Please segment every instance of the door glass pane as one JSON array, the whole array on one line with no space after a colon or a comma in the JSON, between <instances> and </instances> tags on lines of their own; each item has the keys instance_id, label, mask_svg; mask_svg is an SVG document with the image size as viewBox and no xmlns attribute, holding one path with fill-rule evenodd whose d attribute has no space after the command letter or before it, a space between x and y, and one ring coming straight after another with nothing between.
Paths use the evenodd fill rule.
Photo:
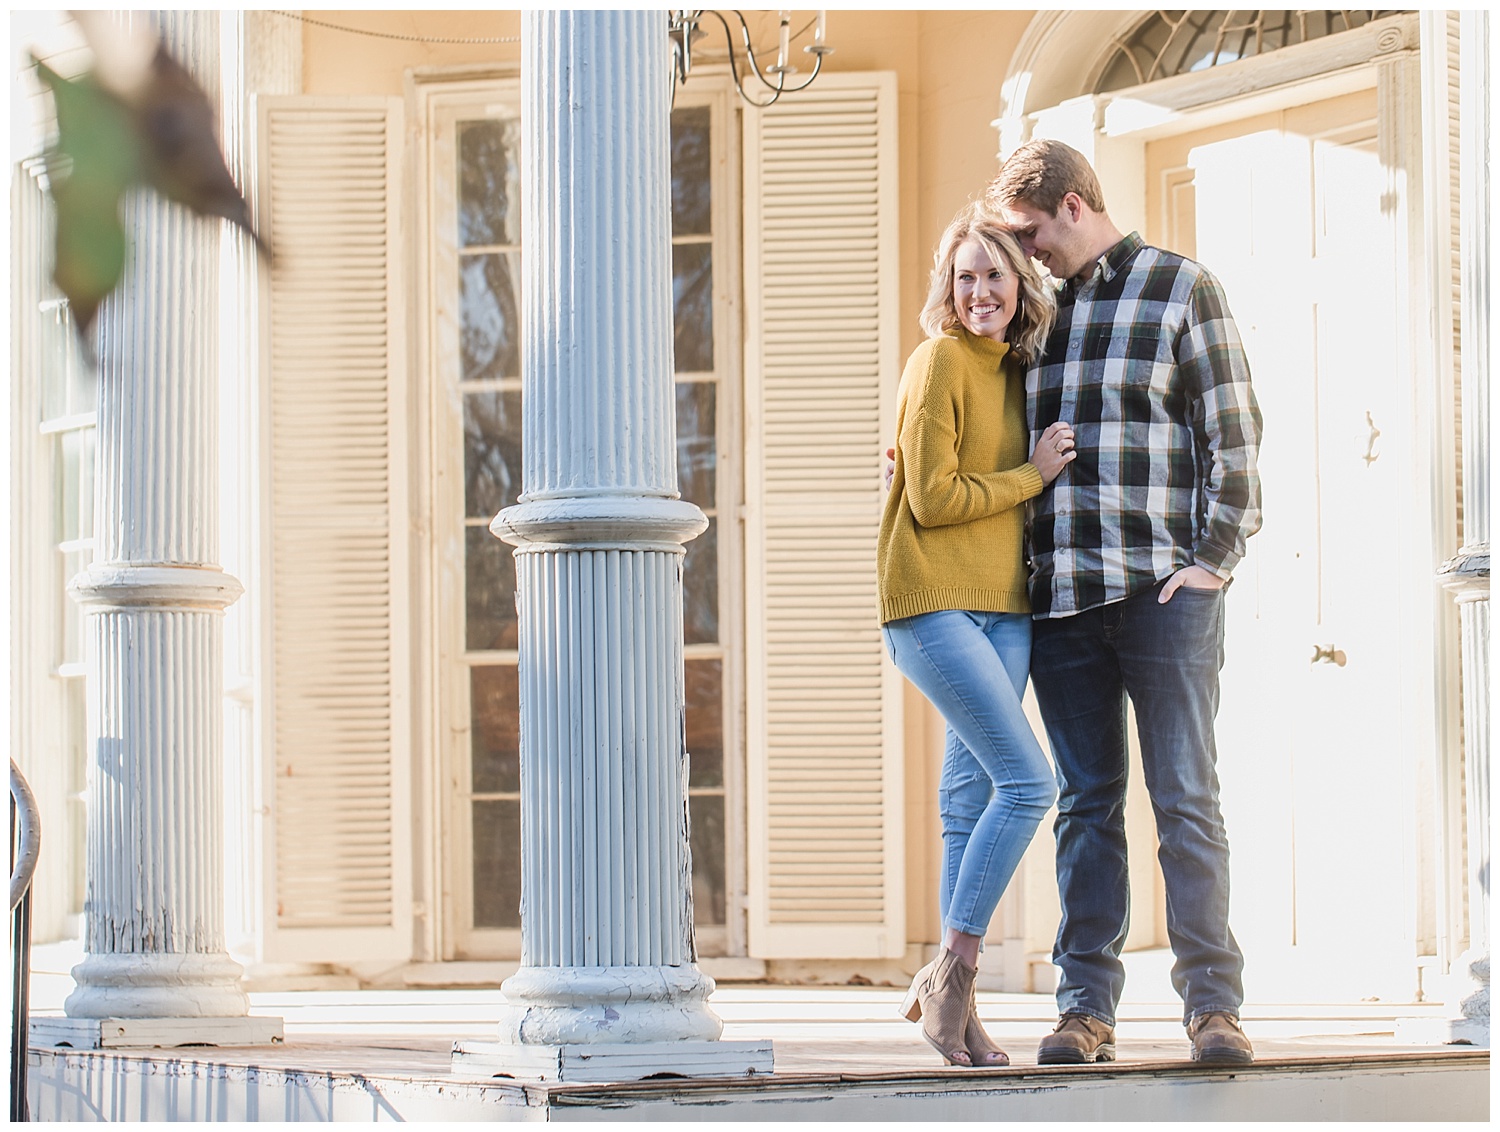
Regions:
<instances>
[{"instance_id":1,"label":"door glass pane","mask_svg":"<svg viewBox=\"0 0 1500 1132\"><path fill-rule=\"evenodd\" d=\"M718 573L716 520L710 519L706 531L686 545L686 555L684 569L684 635L686 644L714 643L718 641Z\"/></svg>"},{"instance_id":2,"label":"door glass pane","mask_svg":"<svg viewBox=\"0 0 1500 1132\"><path fill-rule=\"evenodd\" d=\"M95 430L90 427L57 433L57 455L58 511L55 538L60 542L93 537Z\"/></svg>"},{"instance_id":3,"label":"door glass pane","mask_svg":"<svg viewBox=\"0 0 1500 1132\"><path fill-rule=\"evenodd\" d=\"M518 669L510 665L474 667L471 671L472 746L471 787L474 794L499 793L519 792L519 732Z\"/></svg>"},{"instance_id":4,"label":"door glass pane","mask_svg":"<svg viewBox=\"0 0 1500 1132\"><path fill-rule=\"evenodd\" d=\"M676 429L679 489L683 499L708 509L715 508L716 476L716 385L711 382L681 382L676 389Z\"/></svg>"},{"instance_id":5,"label":"door glass pane","mask_svg":"<svg viewBox=\"0 0 1500 1132\"><path fill-rule=\"evenodd\" d=\"M459 242L463 247L519 244L519 225L519 118L461 121L458 125L459 183Z\"/></svg>"},{"instance_id":6,"label":"door glass pane","mask_svg":"<svg viewBox=\"0 0 1500 1132\"><path fill-rule=\"evenodd\" d=\"M516 503L521 489L521 446L522 440L521 391L467 393L464 397L465 515L470 518L491 518L502 508Z\"/></svg>"},{"instance_id":7,"label":"door glass pane","mask_svg":"<svg viewBox=\"0 0 1500 1132\"><path fill-rule=\"evenodd\" d=\"M473 835L473 920L475 928L520 928L520 801L513 799L496 800L474 800L471 804Z\"/></svg>"},{"instance_id":8,"label":"door glass pane","mask_svg":"<svg viewBox=\"0 0 1500 1132\"><path fill-rule=\"evenodd\" d=\"M67 680L66 756L68 769L68 782L65 812L65 828L56 844L67 856L70 866L69 912L76 915L84 911L87 888L86 870L87 854L87 789L88 743L87 739L86 682L81 676Z\"/></svg>"},{"instance_id":9,"label":"door glass pane","mask_svg":"<svg viewBox=\"0 0 1500 1132\"><path fill-rule=\"evenodd\" d=\"M464 381L520 377L519 335L519 251L466 256L460 262L460 329L461 377Z\"/></svg>"},{"instance_id":10,"label":"door glass pane","mask_svg":"<svg viewBox=\"0 0 1500 1132\"><path fill-rule=\"evenodd\" d=\"M686 661L686 735L690 764L690 788L718 788L723 786L723 725L722 658Z\"/></svg>"},{"instance_id":11,"label":"door glass pane","mask_svg":"<svg viewBox=\"0 0 1500 1132\"><path fill-rule=\"evenodd\" d=\"M37 355L40 367L41 411L43 420L94 412L97 408L98 372L83 356L67 304L59 299L44 303L37 325L39 329L39 349Z\"/></svg>"},{"instance_id":12,"label":"door glass pane","mask_svg":"<svg viewBox=\"0 0 1500 1132\"><path fill-rule=\"evenodd\" d=\"M672 250L673 268L674 340L675 371L681 373L704 373L712 371L714 365L712 303L712 249L709 243L675 245Z\"/></svg>"},{"instance_id":13,"label":"door glass pane","mask_svg":"<svg viewBox=\"0 0 1500 1132\"><path fill-rule=\"evenodd\" d=\"M85 661L87 622L80 606L67 595L66 587L72 580L89 567L93 557L92 549L67 552L58 551L57 560L61 575L57 592L64 596L57 656L57 664L80 665Z\"/></svg>"},{"instance_id":14,"label":"door glass pane","mask_svg":"<svg viewBox=\"0 0 1500 1132\"><path fill-rule=\"evenodd\" d=\"M710 111L708 107L693 107L673 110L671 117L672 175L672 231L674 235L709 235L711 218L710 179Z\"/></svg>"},{"instance_id":15,"label":"door glass pane","mask_svg":"<svg viewBox=\"0 0 1500 1132\"><path fill-rule=\"evenodd\" d=\"M473 651L517 648L517 618L515 606L516 576L512 548L493 536L486 526L466 527L466 648Z\"/></svg>"},{"instance_id":16,"label":"door glass pane","mask_svg":"<svg viewBox=\"0 0 1500 1132\"><path fill-rule=\"evenodd\" d=\"M690 840L692 860L692 883L695 923L720 925L725 922L726 897L725 890L725 855L724 798L721 793L690 796Z\"/></svg>"}]
</instances>

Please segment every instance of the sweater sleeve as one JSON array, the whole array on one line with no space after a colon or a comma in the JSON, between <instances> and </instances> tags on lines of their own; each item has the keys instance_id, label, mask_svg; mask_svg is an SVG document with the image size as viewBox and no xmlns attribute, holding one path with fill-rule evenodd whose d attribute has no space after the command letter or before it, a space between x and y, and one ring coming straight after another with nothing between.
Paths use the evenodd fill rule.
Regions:
<instances>
[{"instance_id":1,"label":"sweater sleeve","mask_svg":"<svg viewBox=\"0 0 1500 1132\"><path fill-rule=\"evenodd\" d=\"M958 457L958 437L952 382L936 350L929 352L922 368L911 376L915 383L908 393L908 409L899 440L905 475L905 493L914 519L921 527L941 527L973 521L1004 512L1040 494L1044 485L1039 469L1027 462L1009 470L980 472L960 471Z\"/></svg>"}]
</instances>

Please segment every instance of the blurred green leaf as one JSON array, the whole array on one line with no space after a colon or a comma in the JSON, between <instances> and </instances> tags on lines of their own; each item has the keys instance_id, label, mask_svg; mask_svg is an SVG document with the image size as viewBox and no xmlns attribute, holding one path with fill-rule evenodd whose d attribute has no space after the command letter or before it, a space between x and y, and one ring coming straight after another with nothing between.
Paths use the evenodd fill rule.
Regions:
<instances>
[{"instance_id":1,"label":"blurred green leaf","mask_svg":"<svg viewBox=\"0 0 1500 1132\"><path fill-rule=\"evenodd\" d=\"M162 44L140 89L122 93L102 88L91 74L75 80L65 79L33 56L39 77L53 95L58 127L56 142L47 154L48 181L56 207L55 282L68 300L79 335L85 339L103 300L120 282L127 250L120 205L127 190L141 183L201 215L225 218L245 230L263 255L269 252L250 224L248 208L226 164L215 135L213 109L204 91Z\"/></svg>"},{"instance_id":2,"label":"blurred green leaf","mask_svg":"<svg viewBox=\"0 0 1500 1132\"><path fill-rule=\"evenodd\" d=\"M69 302L80 336L87 332L104 297L119 283L125 259L125 238L120 216L120 201L127 188L140 177L140 165L130 112L114 97L88 78L67 80L34 59L40 77L53 95L58 125L57 142L47 156L48 179L56 206L56 233L54 280Z\"/></svg>"}]
</instances>

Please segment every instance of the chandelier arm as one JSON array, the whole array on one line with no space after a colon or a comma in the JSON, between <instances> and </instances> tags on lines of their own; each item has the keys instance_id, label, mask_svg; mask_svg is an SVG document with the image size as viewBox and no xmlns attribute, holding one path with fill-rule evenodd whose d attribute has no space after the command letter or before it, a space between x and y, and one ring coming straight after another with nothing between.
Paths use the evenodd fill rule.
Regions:
<instances>
[{"instance_id":1,"label":"chandelier arm","mask_svg":"<svg viewBox=\"0 0 1500 1132\"><path fill-rule=\"evenodd\" d=\"M824 56L832 52L826 50L812 52L815 56L815 63L813 71L799 85L782 88L778 93L795 93L808 88L818 76L822 65Z\"/></svg>"},{"instance_id":2,"label":"chandelier arm","mask_svg":"<svg viewBox=\"0 0 1500 1132\"><path fill-rule=\"evenodd\" d=\"M686 40L690 30L685 26L681 29L681 37L679 41L679 28L670 10L668 16L668 37L672 52L672 62L669 80L669 112L675 108L675 95L679 85L684 85L687 80Z\"/></svg>"},{"instance_id":3,"label":"chandelier arm","mask_svg":"<svg viewBox=\"0 0 1500 1132\"><path fill-rule=\"evenodd\" d=\"M785 89L785 71L778 73L778 83L773 85L765 76L759 67L751 40L751 35L748 24L739 10L732 10L740 22L747 58L751 68L757 78L770 90L774 92L773 102Z\"/></svg>"},{"instance_id":4,"label":"chandelier arm","mask_svg":"<svg viewBox=\"0 0 1500 1132\"><path fill-rule=\"evenodd\" d=\"M781 91L767 82L756 67L756 74L766 86L774 92L772 97L764 102L756 101L746 90L735 61L735 50L731 28L722 14L716 10L705 10L704 14L711 14L721 22L726 38L726 44L731 75L736 91L744 101L757 108L763 109L770 106L779 98ZM755 68L754 56L749 44L749 31L742 15L735 11L744 30L746 45L752 68Z\"/></svg>"}]
</instances>

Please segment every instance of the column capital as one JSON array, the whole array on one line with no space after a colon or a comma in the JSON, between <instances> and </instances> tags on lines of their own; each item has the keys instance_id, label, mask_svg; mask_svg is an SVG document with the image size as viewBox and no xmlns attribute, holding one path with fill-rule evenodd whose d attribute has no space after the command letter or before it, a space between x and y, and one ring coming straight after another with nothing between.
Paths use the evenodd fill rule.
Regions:
<instances>
[{"instance_id":1,"label":"column capital","mask_svg":"<svg viewBox=\"0 0 1500 1132\"><path fill-rule=\"evenodd\" d=\"M142 565L106 563L93 565L70 581L68 589L75 600L92 611L140 609L204 612L222 612L244 593L243 587L237 579L215 566Z\"/></svg>"},{"instance_id":2,"label":"column capital","mask_svg":"<svg viewBox=\"0 0 1500 1132\"><path fill-rule=\"evenodd\" d=\"M1488 541L1465 546L1453 557L1443 563L1438 569L1436 576L1439 583L1453 594L1455 601L1462 603L1487 599L1489 591L1490 559L1490 549Z\"/></svg>"},{"instance_id":3,"label":"column capital","mask_svg":"<svg viewBox=\"0 0 1500 1132\"><path fill-rule=\"evenodd\" d=\"M674 498L621 494L613 492L548 498L534 498L501 511L489 525L493 535L525 551L580 549L662 550L675 551L705 530L709 522L696 505Z\"/></svg>"}]
</instances>

